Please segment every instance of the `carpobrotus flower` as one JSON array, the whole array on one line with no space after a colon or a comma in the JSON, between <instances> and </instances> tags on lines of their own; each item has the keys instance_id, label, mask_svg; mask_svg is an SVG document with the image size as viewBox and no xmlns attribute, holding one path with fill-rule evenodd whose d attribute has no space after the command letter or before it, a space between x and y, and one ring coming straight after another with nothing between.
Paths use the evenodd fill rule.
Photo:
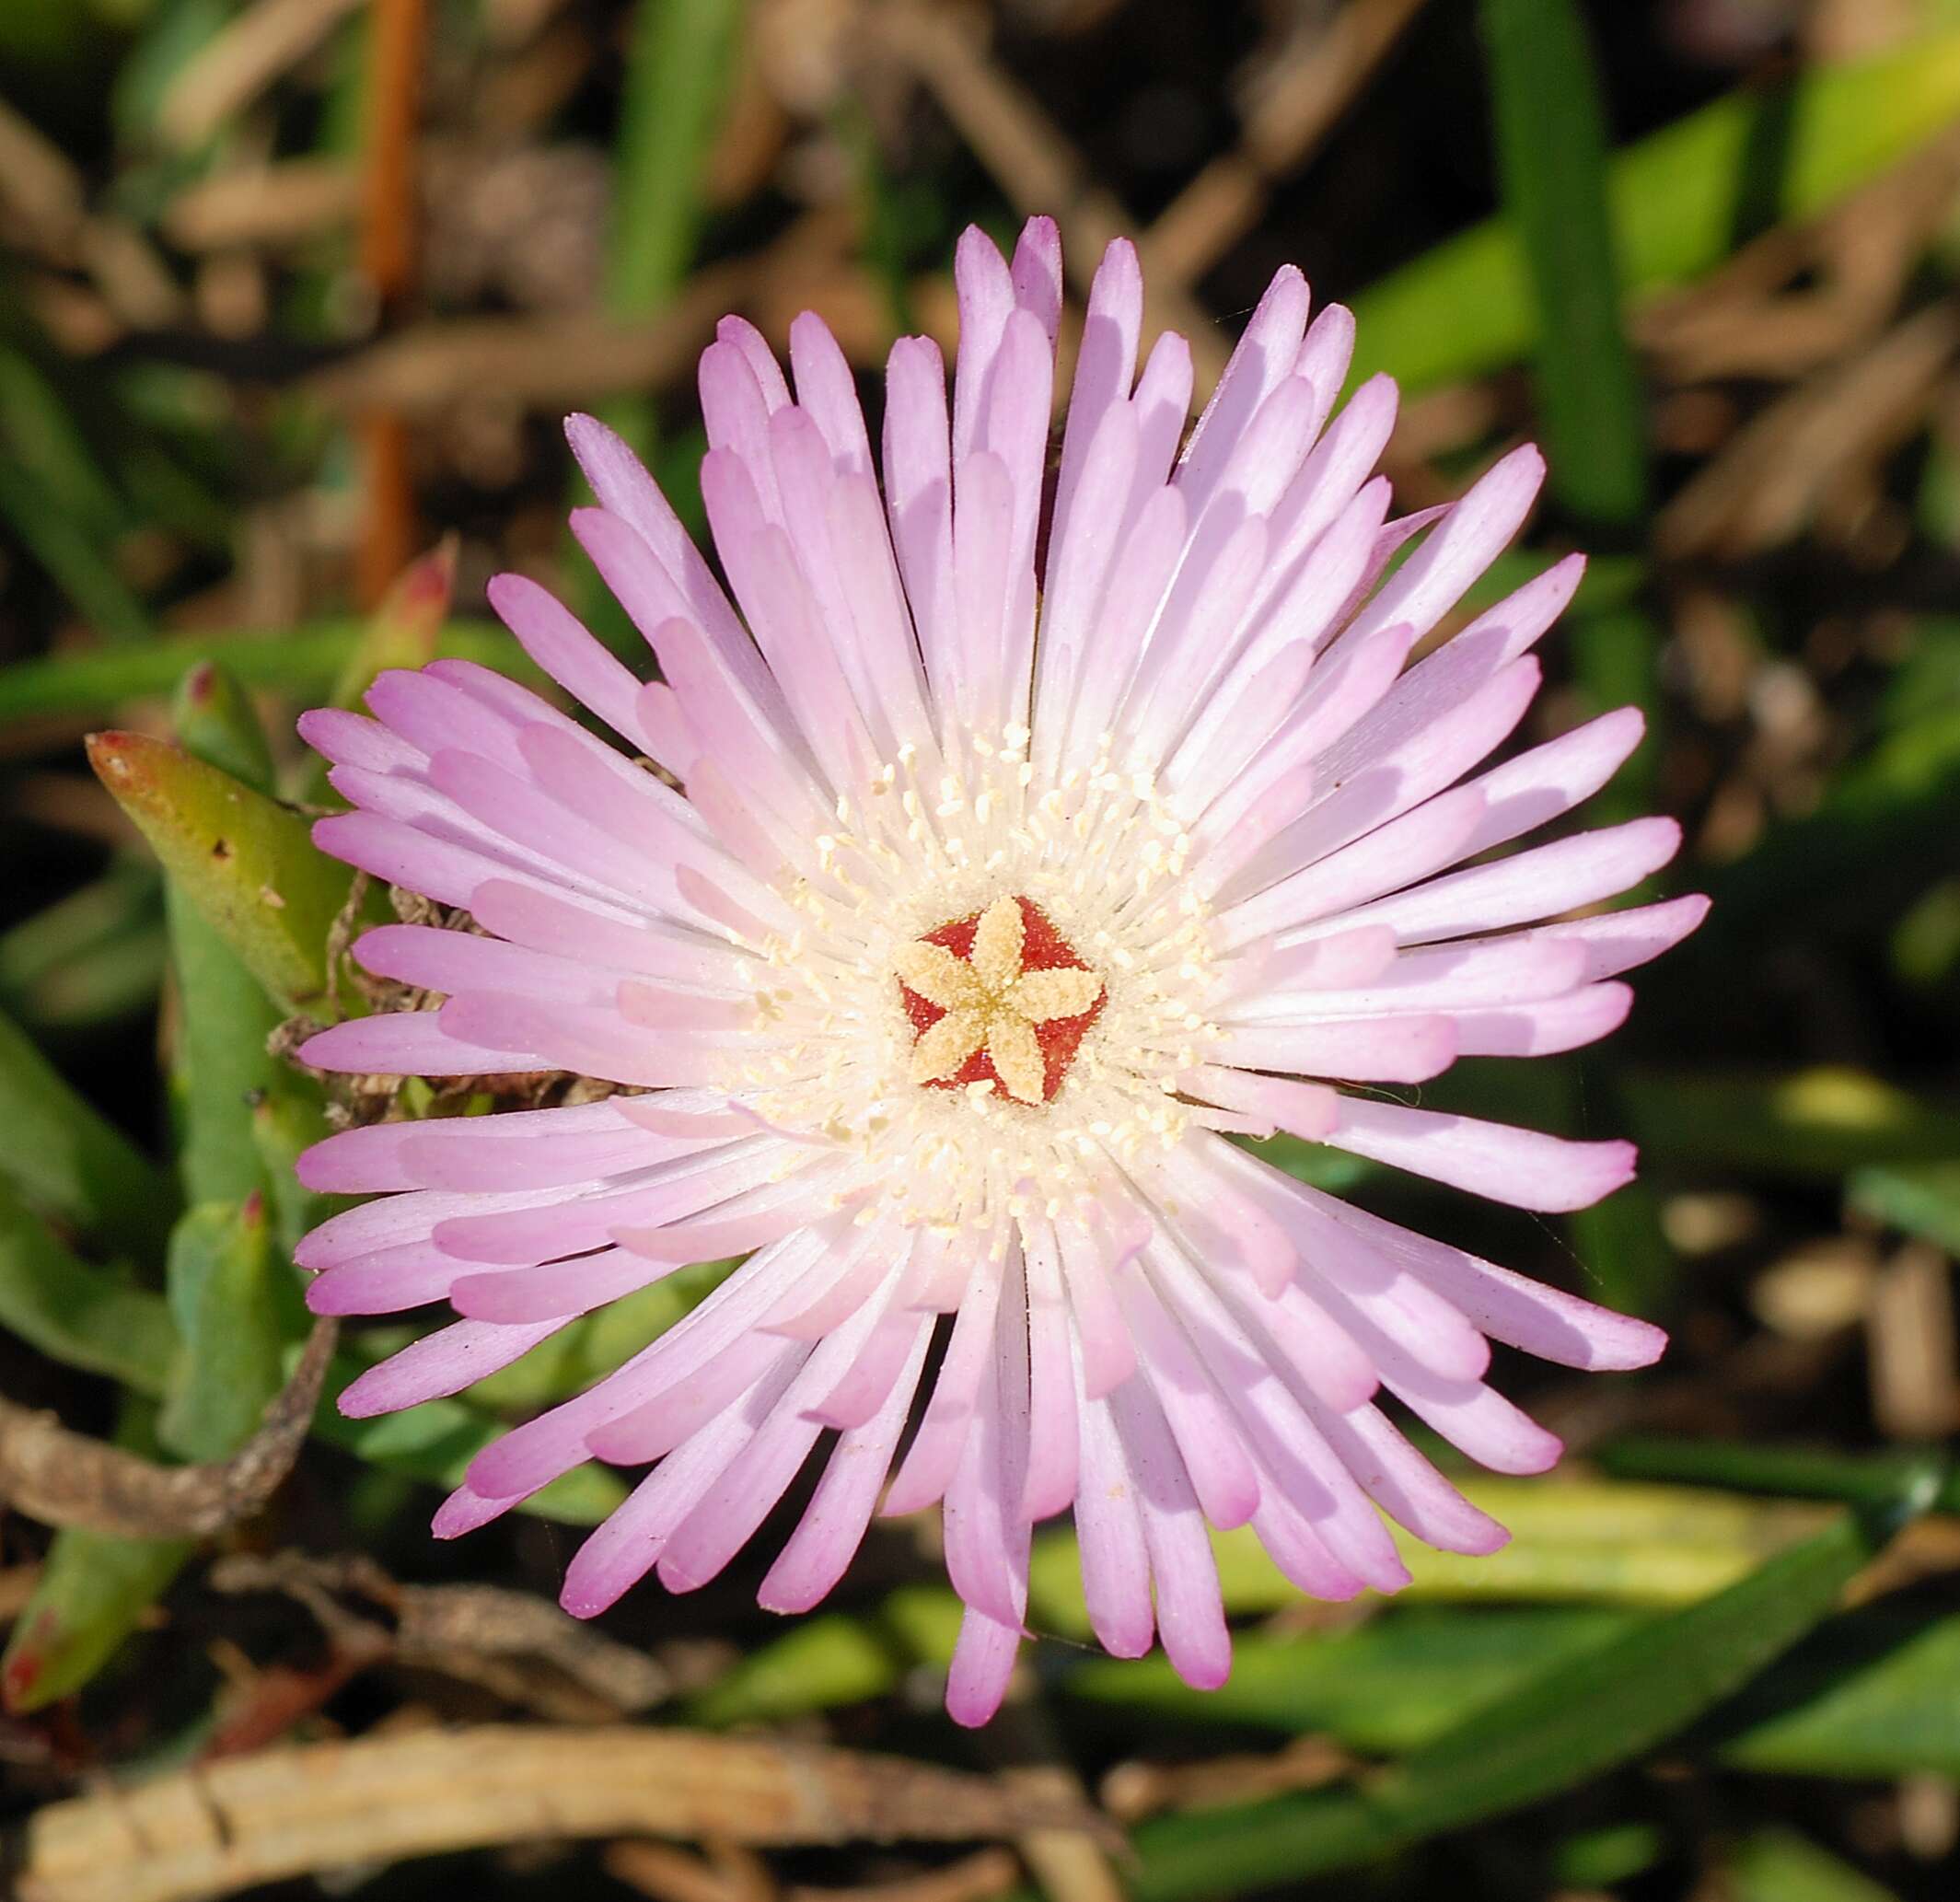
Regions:
<instances>
[{"instance_id":1,"label":"carpobrotus flower","mask_svg":"<svg viewBox=\"0 0 1960 1902\"><path fill-rule=\"evenodd\" d=\"M1207 1529L1249 1524L1286 1576L1321 1598L1405 1581L1383 1513L1441 1548L1486 1553L1505 1535L1442 1479L1375 1404L1381 1389L1488 1468L1538 1472L1560 1446L1484 1382L1491 1339L1581 1368L1632 1368L1660 1351L1660 1333L1316 1193L1237 1141L1283 1131L1534 1210L1579 1209L1629 1179L1633 1152L1409 1108L1375 1086L1418 1084L1465 1054L1548 1055L1605 1036L1629 1007L1619 974L1692 929L1699 899L1543 924L1635 885L1673 854L1677 828L1651 818L1490 858L1595 791L1638 742L1640 715L1616 712L1467 779L1520 723L1539 679L1529 650L1573 593L1581 563L1561 562L1409 667L1406 663L1519 527L1542 475L1535 451L1510 454L1453 507L1389 522L1387 483L1370 478L1396 407L1388 380L1367 382L1328 426L1353 328L1289 269L1275 277L1188 443L1189 350L1166 334L1135 376L1142 299L1135 251L1113 244L1094 281L1051 504L1043 500L1061 274L1054 226L1033 220L1010 262L970 230L957 260L961 327L950 409L937 349L911 337L890 354L880 484L849 368L817 318L791 329L794 396L760 335L732 318L702 359L705 504L740 618L642 466L590 418L568 431L600 504L573 516L577 538L651 644L662 678L644 685L535 585L506 575L491 597L534 661L665 774L647 771L506 678L460 661L380 678L365 717L318 711L301 724L355 810L319 823L326 850L473 919L476 931L389 925L359 943L367 969L446 997L440 1008L345 1022L305 1046L313 1065L395 1075L572 1071L632 1091L573 1107L351 1130L308 1154L314 1189L385 1193L307 1238L317 1311L380 1314L446 1299L460 1317L356 1380L342 1408L371 1415L456 1391L589 1311L694 1262L747 1254L746 1265L627 1365L484 1451L435 1522L445 1537L484 1524L587 1457L654 1469L570 1563L563 1603L595 1614L652 1570L677 1592L712 1580L753 1535L829 1429L840 1434L760 1600L801 1611L839 1581L873 1516L943 1504L946 1565L967 1609L947 1692L953 1716L978 1723L998 1706L1023 1627L1031 1526L1073 1506L1094 1630L1119 1655L1162 1642L1192 1684L1222 1681L1230 1649ZM937 1374L920 1391L940 1317L951 1320Z\"/></svg>"}]
</instances>

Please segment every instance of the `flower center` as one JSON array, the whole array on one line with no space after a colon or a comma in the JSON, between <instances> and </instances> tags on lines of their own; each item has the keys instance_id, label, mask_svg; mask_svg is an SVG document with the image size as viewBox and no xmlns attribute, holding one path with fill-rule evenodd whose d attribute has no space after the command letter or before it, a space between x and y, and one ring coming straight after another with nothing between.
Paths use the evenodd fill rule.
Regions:
<instances>
[{"instance_id":1,"label":"flower center","mask_svg":"<svg viewBox=\"0 0 1960 1902\"><path fill-rule=\"evenodd\" d=\"M996 1088L1014 1100L1033 1107L1054 1099L1085 1034L1104 1007L1105 980L1086 966L1038 906L1021 895L1006 895L980 911L947 922L899 946L893 970L915 1037L910 1065L911 1082L926 1088Z\"/></svg>"}]
</instances>

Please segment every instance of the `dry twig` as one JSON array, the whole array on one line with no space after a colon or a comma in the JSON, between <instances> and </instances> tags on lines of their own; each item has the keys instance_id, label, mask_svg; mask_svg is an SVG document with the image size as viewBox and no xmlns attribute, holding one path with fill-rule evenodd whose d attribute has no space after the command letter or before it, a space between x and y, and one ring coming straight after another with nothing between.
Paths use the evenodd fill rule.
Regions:
<instances>
[{"instance_id":1,"label":"dry twig","mask_svg":"<svg viewBox=\"0 0 1960 1902\"><path fill-rule=\"evenodd\" d=\"M1087 1807L1019 1796L997 1781L901 1759L674 1731L618 1727L582 1730L486 1726L466 1731L389 1734L261 1753L41 1808L3 1847L17 1902L186 1902L321 1870L489 1846L644 1834L769 1847L876 1840L988 1840L1035 1827L1096 1828L1100 1819Z\"/></svg>"},{"instance_id":2,"label":"dry twig","mask_svg":"<svg viewBox=\"0 0 1960 1902\"><path fill-rule=\"evenodd\" d=\"M1425 0L1351 0L1320 24L1299 23L1287 45L1255 66L1256 95L1247 111L1241 145L1212 160L1164 211L1140 241L1149 273L1168 272L1186 284L1200 276L1257 225L1275 184L1305 163L1362 91L1425 4Z\"/></svg>"},{"instance_id":3,"label":"dry twig","mask_svg":"<svg viewBox=\"0 0 1960 1902\"><path fill-rule=\"evenodd\" d=\"M1678 383L1730 377L1798 377L1867 343L1888 320L1930 238L1950 214L1960 181L1960 129L1931 143L1814 220L1781 225L1756 238L1713 273L1694 285L1641 301L1630 326L1636 342L1666 377Z\"/></svg>"},{"instance_id":4,"label":"dry twig","mask_svg":"<svg viewBox=\"0 0 1960 1902\"><path fill-rule=\"evenodd\" d=\"M182 149L199 145L229 117L319 45L341 19L354 11L362 0L260 0L216 32L179 71L167 88L157 113L157 127L167 140Z\"/></svg>"},{"instance_id":5,"label":"dry twig","mask_svg":"<svg viewBox=\"0 0 1960 1902\"><path fill-rule=\"evenodd\" d=\"M40 129L4 100L0 100L0 203L15 224L8 238L61 263L73 262L76 237L87 216L86 191L79 170Z\"/></svg>"},{"instance_id":6,"label":"dry twig","mask_svg":"<svg viewBox=\"0 0 1960 1902\"><path fill-rule=\"evenodd\" d=\"M1942 1438L1960 1423L1960 1373L1956 1373L1955 1318L1951 1266L1943 1252L1927 1242L1910 1242L1902 1247L1877 1277L1866 1322L1874 1413L1881 1430L1896 1438L1915 1440Z\"/></svg>"},{"instance_id":7,"label":"dry twig","mask_svg":"<svg viewBox=\"0 0 1960 1902\"><path fill-rule=\"evenodd\" d=\"M1062 233L1064 266L1078 292L1084 292L1108 242L1129 231L1131 220L1114 196L1090 180L1079 154L1031 98L989 58L969 20L948 11L905 3L876 16L881 45L916 75L1008 196L1023 213L1053 215ZM1171 329L1183 332L1191 346L1199 397L1208 394L1229 354L1219 327L1183 284L1161 271L1145 274L1145 332Z\"/></svg>"},{"instance_id":8,"label":"dry twig","mask_svg":"<svg viewBox=\"0 0 1960 1902\"><path fill-rule=\"evenodd\" d=\"M814 260L833 258L852 230L849 218L818 213L802 219L764 249L740 260L698 271L657 317L627 324L598 315L477 319L414 325L304 379L305 391L328 408L354 413L390 408L408 417L437 412L491 388L514 403L561 409L632 390L656 392L688 375L723 314L743 308L774 284L808 279Z\"/></svg>"},{"instance_id":9,"label":"dry twig","mask_svg":"<svg viewBox=\"0 0 1960 1902\"><path fill-rule=\"evenodd\" d=\"M1214 1808L1323 1786L1353 1773L1356 1759L1328 1737L1307 1734L1270 1756L1226 1756L1188 1765L1166 1766L1131 1760L1117 1765L1104 1778L1100 1795L1109 1811L1128 1825L1163 1812Z\"/></svg>"},{"instance_id":10,"label":"dry twig","mask_svg":"<svg viewBox=\"0 0 1960 1902\"><path fill-rule=\"evenodd\" d=\"M291 1381L267 1409L262 1426L237 1455L223 1462L180 1467L165 1467L64 1427L52 1417L0 1398L0 1499L31 1517L53 1525L79 1525L124 1538L205 1537L260 1511L285 1478L307 1435L338 1334L335 1322L318 1320Z\"/></svg>"},{"instance_id":11,"label":"dry twig","mask_svg":"<svg viewBox=\"0 0 1960 1902\"><path fill-rule=\"evenodd\" d=\"M780 1895L781 1902L986 1902L1016 1887L1022 1880L1021 1866L1013 1852L992 1846L926 1872L847 1887L791 1885L778 1890L764 1868L742 1865L728 1845L703 1856L662 1842L627 1841L611 1845L604 1859L605 1871L618 1881L662 1902L770 1902Z\"/></svg>"},{"instance_id":12,"label":"dry twig","mask_svg":"<svg viewBox=\"0 0 1960 1902\"><path fill-rule=\"evenodd\" d=\"M347 224L359 203L360 181L356 172L342 159L307 157L218 172L190 184L169 203L162 220L165 233L177 247L189 251L222 250L249 246L282 246L304 242Z\"/></svg>"},{"instance_id":13,"label":"dry twig","mask_svg":"<svg viewBox=\"0 0 1960 1902\"><path fill-rule=\"evenodd\" d=\"M209 1582L221 1593L280 1592L305 1605L354 1669L389 1660L471 1683L516 1704L559 1721L589 1722L652 1709L671 1694L670 1676L663 1665L636 1648L619 1644L531 1595L486 1585L415 1586L400 1583L363 1555L322 1559L288 1551L273 1556L236 1553L214 1566Z\"/></svg>"},{"instance_id":14,"label":"dry twig","mask_svg":"<svg viewBox=\"0 0 1960 1902\"><path fill-rule=\"evenodd\" d=\"M1668 504L1656 521L1655 545L1673 560L1710 552L1734 559L1778 544L1797 534L1821 502L1852 468L1887 453L1921 425L1927 400L1960 344L1960 311L1943 302L1903 321L1863 354L1820 373L1753 419Z\"/></svg>"}]
</instances>

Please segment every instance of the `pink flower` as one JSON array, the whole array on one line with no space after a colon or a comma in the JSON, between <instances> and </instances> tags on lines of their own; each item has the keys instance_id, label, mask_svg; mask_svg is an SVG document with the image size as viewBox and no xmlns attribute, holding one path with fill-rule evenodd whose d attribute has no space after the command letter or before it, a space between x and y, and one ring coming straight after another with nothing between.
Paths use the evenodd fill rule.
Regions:
<instances>
[{"instance_id":1,"label":"pink flower","mask_svg":"<svg viewBox=\"0 0 1960 1902\"><path fill-rule=\"evenodd\" d=\"M327 851L474 918L480 934L394 924L360 941L367 969L446 996L440 1009L343 1022L305 1047L318 1067L401 1075L568 1070L635 1090L572 1108L351 1130L304 1159L310 1188L380 1194L306 1239L316 1311L371 1315L446 1300L459 1317L355 1381L342 1410L374 1415L460 1389L589 1311L695 1261L748 1256L714 1293L622 1368L490 1447L435 1520L444 1537L482 1525L587 1457L653 1470L570 1562L563 1604L593 1615L652 1570L676 1592L713 1579L835 1429L814 1499L760 1587L764 1606L800 1612L838 1583L873 1516L942 1505L947 1569L967 1610L947 1692L954 1718L977 1724L998 1707L1023 1630L1031 1526L1073 1506L1093 1628L1112 1653L1164 1647L1191 1684L1222 1682L1231 1652L1207 1528L1247 1525L1304 1593L1334 1599L1406 1581L1384 1513L1437 1548L1483 1554L1506 1536L1433 1470L1376 1403L1384 1391L1487 1468L1540 1472L1560 1447L1483 1381L1492 1339L1578 1368L1635 1368L1661 1351L1661 1333L1316 1193L1231 1139L1287 1131L1532 1210L1577 1210L1628 1181L1633 1152L1405 1106L1382 1086L1420 1084L1462 1055L1554 1054L1605 1036L1630 1002L1618 978L1696 926L1700 898L1547 923L1644 880L1675 852L1677 827L1649 818L1490 857L1597 790L1640 739L1628 708L1479 771L1521 722L1539 680L1530 649L1573 594L1582 562L1562 561L1411 667L1406 663L1525 520L1543 470L1529 447L1506 456L1455 506L1394 521L1376 461L1397 399L1377 377L1328 423L1349 364L1352 320L1280 272L1188 441L1189 349L1165 334L1135 376L1142 297L1134 249L1111 245L1092 289L1051 505L1043 501L1061 279L1055 226L1031 220L1010 262L969 230L957 260L962 327L950 403L937 348L910 337L892 349L879 464L839 345L813 315L791 329L794 396L758 332L730 318L701 362L706 511L740 617L640 463L589 417L568 432L600 504L574 515L577 538L655 650L661 680L644 685L537 586L505 575L491 597L533 660L685 794L504 678L458 660L378 679L369 718L322 710L301 722L354 810L318 825ZM921 1374L943 1316L950 1338L928 1392Z\"/></svg>"}]
</instances>

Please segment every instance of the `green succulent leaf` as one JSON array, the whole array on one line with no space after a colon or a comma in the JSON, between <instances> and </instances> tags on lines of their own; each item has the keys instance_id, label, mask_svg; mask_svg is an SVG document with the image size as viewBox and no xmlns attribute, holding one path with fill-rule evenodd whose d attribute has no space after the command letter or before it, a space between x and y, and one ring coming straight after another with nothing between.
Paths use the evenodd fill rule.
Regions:
<instances>
[{"instance_id":1,"label":"green succulent leaf","mask_svg":"<svg viewBox=\"0 0 1960 1902\"><path fill-rule=\"evenodd\" d=\"M73 1693L91 1680L142 1622L196 1548L187 1540L128 1540L70 1525L55 1532L35 1584L0 1658L0 1705L16 1715L32 1712ZM152 1409L145 1402L131 1400L124 1407L116 1444L146 1456L156 1453Z\"/></svg>"},{"instance_id":2,"label":"green succulent leaf","mask_svg":"<svg viewBox=\"0 0 1960 1902\"><path fill-rule=\"evenodd\" d=\"M218 1461L236 1452L257 1429L270 1402L284 1386L285 1343L296 1333L297 1291L289 1268L272 1248L264 1200L255 1192L239 1203L202 1203L187 1212L173 1233L168 1259L168 1303L183 1343L157 1426L164 1448L188 1461Z\"/></svg>"},{"instance_id":3,"label":"green succulent leaf","mask_svg":"<svg viewBox=\"0 0 1960 1902\"><path fill-rule=\"evenodd\" d=\"M348 893L352 873L314 847L306 818L178 748L137 733L108 732L90 736L89 760L107 788L145 833L177 889L189 899L273 1001L286 1012L331 1013L325 952L331 930Z\"/></svg>"}]
</instances>

